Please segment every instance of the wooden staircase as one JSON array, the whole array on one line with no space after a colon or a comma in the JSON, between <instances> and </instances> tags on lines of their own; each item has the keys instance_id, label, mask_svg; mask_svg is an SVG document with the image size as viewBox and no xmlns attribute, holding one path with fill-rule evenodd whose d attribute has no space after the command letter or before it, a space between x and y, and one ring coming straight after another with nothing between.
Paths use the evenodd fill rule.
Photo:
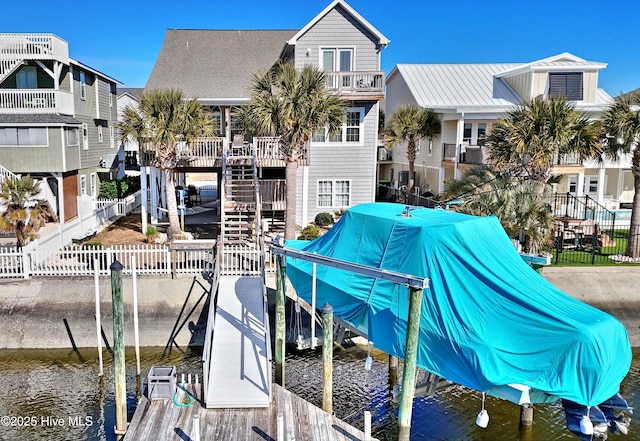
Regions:
<instances>
[{"instance_id":1,"label":"wooden staircase","mask_svg":"<svg viewBox=\"0 0 640 441\"><path fill-rule=\"evenodd\" d=\"M19 176L15 174L6 168L1 165L0 166L0 183L4 182L6 179L15 178L19 178Z\"/></svg>"},{"instance_id":2,"label":"wooden staircase","mask_svg":"<svg viewBox=\"0 0 640 441\"><path fill-rule=\"evenodd\" d=\"M260 231L259 206L257 188L258 182L255 161L253 157L227 157L223 163L222 196L222 221L221 233L223 245L257 245Z\"/></svg>"}]
</instances>

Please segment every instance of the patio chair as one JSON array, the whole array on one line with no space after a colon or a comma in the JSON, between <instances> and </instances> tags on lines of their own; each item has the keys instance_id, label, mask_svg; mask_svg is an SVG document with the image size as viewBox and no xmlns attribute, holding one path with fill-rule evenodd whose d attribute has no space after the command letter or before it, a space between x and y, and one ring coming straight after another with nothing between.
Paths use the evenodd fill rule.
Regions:
<instances>
[{"instance_id":1,"label":"patio chair","mask_svg":"<svg viewBox=\"0 0 640 441\"><path fill-rule=\"evenodd\" d=\"M244 136L241 134L237 135L234 135L232 143L232 155L235 156L244 156L245 152L244 151Z\"/></svg>"}]
</instances>

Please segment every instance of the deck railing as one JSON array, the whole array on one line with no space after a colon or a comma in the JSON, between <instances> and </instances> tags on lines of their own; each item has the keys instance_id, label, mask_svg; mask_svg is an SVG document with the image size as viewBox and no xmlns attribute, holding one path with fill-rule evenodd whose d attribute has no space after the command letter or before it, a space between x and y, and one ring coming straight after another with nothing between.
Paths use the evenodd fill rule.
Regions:
<instances>
[{"instance_id":1,"label":"deck railing","mask_svg":"<svg viewBox=\"0 0 640 441\"><path fill-rule=\"evenodd\" d=\"M383 94L385 79L384 72L380 71L373 71L369 72L325 72L327 85L330 90L336 91L340 94L355 95L379 95Z\"/></svg>"},{"instance_id":2,"label":"deck railing","mask_svg":"<svg viewBox=\"0 0 640 441\"><path fill-rule=\"evenodd\" d=\"M282 179L274 179L270 180L259 180L260 190L260 197L262 208L266 210L284 210L286 207L286 180Z\"/></svg>"},{"instance_id":3,"label":"deck railing","mask_svg":"<svg viewBox=\"0 0 640 441\"><path fill-rule=\"evenodd\" d=\"M73 95L69 92L61 90L47 89L5 89L0 91L0 114L43 114L58 113L62 114L73 115L74 111L73 104Z\"/></svg>"},{"instance_id":4,"label":"deck railing","mask_svg":"<svg viewBox=\"0 0 640 441\"><path fill-rule=\"evenodd\" d=\"M0 34L0 59L61 59L63 62L68 56L68 43L53 34Z\"/></svg>"}]
</instances>

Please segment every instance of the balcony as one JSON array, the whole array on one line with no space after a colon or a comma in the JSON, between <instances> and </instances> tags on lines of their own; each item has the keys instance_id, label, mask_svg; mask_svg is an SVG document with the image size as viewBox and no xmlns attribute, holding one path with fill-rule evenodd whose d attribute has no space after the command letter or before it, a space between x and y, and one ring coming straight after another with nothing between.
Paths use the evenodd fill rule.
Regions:
<instances>
[{"instance_id":1,"label":"balcony","mask_svg":"<svg viewBox=\"0 0 640 441\"><path fill-rule=\"evenodd\" d=\"M25 60L29 59L34 60L57 60L68 64L69 60L68 47L68 43L64 40L53 34L0 34L0 60L10 60L14 59Z\"/></svg>"},{"instance_id":2,"label":"balcony","mask_svg":"<svg viewBox=\"0 0 640 441\"><path fill-rule=\"evenodd\" d=\"M241 146L231 146L227 139L223 137L203 137L196 139L192 144L179 146L178 151L178 168L221 167L223 154L228 159L243 159L256 157L257 167L286 167L285 157L281 150L279 137L257 137L253 139L253 143L248 143ZM143 165L153 165L154 154L150 151L150 147L146 146L142 148L141 159ZM301 153L298 165L307 165L308 156L305 148Z\"/></svg>"},{"instance_id":3,"label":"balcony","mask_svg":"<svg viewBox=\"0 0 640 441\"><path fill-rule=\"evenodd\" d=\"M57 114L74 115L74 106L73 95L69 92L60 90L48 89L0 89L0 114Z\"/></svg>"},{"instance_id":4,"label":"balcony","mask_svg":"<svg viewBox=\"0 0 640 441\"><path fill-rule=\"evenodd\" d=\"M485 152L483 151L484 147L478 146L463 146L458 153L458 164L481 165L485 163ZM452 144L444 143L444 161L448 161L455 162L456 152L456 144Z\"/></svg>"},{"instance_id":5,"label":"balcony","mask_svg":"<svg viewBox=\"0 0 640 441\"><path fill-rule=\"evenodd\" d=\"M362 98L363 99L382 99L384 94L385 77L383 71L376 71L374 72L325 72L328 88L342 96L354 99Z\"/></svg>"}]
</instances>

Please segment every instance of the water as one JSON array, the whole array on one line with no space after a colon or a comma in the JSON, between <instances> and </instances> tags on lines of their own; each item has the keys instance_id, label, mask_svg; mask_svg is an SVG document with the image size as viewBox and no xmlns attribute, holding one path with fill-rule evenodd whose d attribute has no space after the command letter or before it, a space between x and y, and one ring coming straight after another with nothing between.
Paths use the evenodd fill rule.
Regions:
<instances>
[{"instance_id":1,"label":"water","mask_svg":"<svg viewBox=\"0 0 640 441\"><path fill-rule=\"evenodd\" d=\"M0 350L0 416L14 416L13 423L21 427L7 427L3 419L0 428L0 441L56 440L74 441L87 440L114 440L115 410L113 395L113 367L111 357L105 350L105 375L102 383L99 379L96 349L76 352L69 350L26 351ZM489 397L486 404L490 417L488 429L480 429L474 424L481 405L481 394L458 386L452 386L431 397L415 398L411 437L413 441L423 440L526 441L577 440L565 427L564 412L559 404L535 405L534 427L528 432L518 431L519 406ZM366 349L355 346L336 350L334 357L334 414L357 428L363 429L363 411L370 410L373 417L373 435L382 441L397 440L397 404L388 384L387 355L373 351L374 362L370 371L364 369ZM322 353L318 350L288 354L286 362L286 387L316 405L321 407L322 393ZM201 373L200 352L165 354L162 348L142 348L142 372L145 377L152 365L176 365L178 373ZM640 352L634 351L633 366L622 387L623 393L633 407L640 405ZM133 413L136 397L135 359L132 351L127 352L127 379L129 419ZM628 436L610 435L610 440L640 441L640 418L635 416Z\"/></svg>"}]
</instances>

